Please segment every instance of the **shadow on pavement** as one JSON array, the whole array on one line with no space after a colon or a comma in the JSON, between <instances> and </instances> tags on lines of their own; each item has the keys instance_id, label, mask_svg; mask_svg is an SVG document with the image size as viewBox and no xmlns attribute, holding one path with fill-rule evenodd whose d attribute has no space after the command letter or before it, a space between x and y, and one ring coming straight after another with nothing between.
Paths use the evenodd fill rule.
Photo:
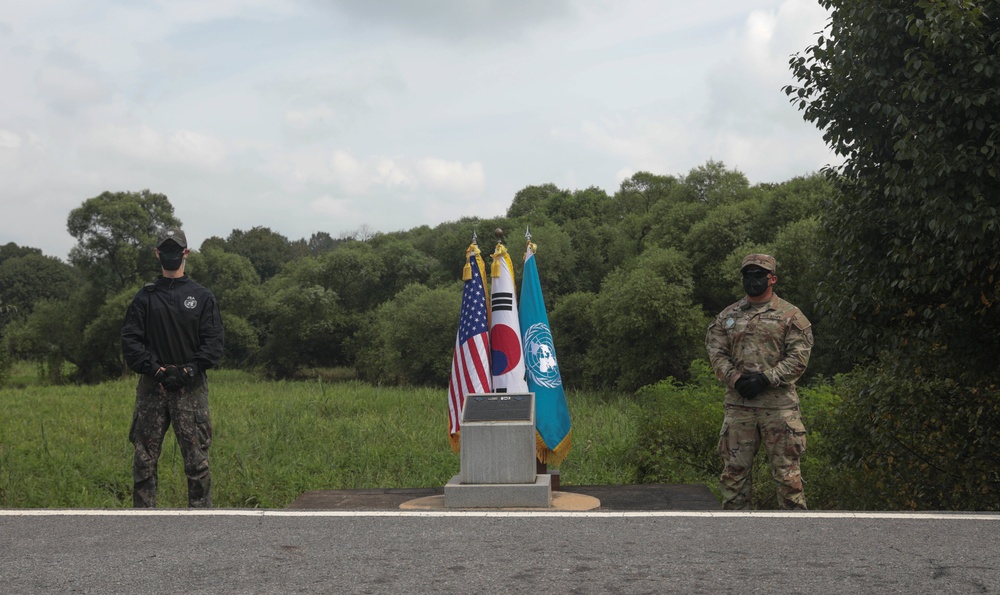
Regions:
<instances>
[{"instance_id":1,"label":"shadow on pavement","mask_svg":"<svg viewBox=\"0 0 1000 595\"><path fill-rule=\"evenodd\" d=\"M720 503L706 485L643 484L639 485L611 485L579 486L563 485L560 491L589 495L601 501L600 511L714 511L722 509ZM444 487L430 488L336 490L317 490L304 493L289 505L288 509L311 510L396 510L404 503L415 499L444 494Z\"/></svg>"}]
</instances>

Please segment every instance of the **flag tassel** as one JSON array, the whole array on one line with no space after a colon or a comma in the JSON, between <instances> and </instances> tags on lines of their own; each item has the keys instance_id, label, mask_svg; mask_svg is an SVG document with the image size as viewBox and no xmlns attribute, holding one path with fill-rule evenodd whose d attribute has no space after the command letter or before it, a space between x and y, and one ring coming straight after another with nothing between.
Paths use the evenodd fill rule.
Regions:
<instances>
[{"instance_id":1,"label":"flag tassel","mask_svg":"<svg viewBox=\"0 0 1000 595\"><path fill-rule=\"evenodd\" d=\"M495 251L491 256L492 257L491 270L491 278L499 278L501 274L501 268L502 262L507 252L506 248L502 243L498 242L496 246Z\"/></svg>"},{"instance_id":2,"label":"flag tassel","mask_svg":"<svg viewBox=\"0 0 1000 595\"><path fill-rule=\"evenodd\" d=\"M554 449L549 449L541 435L536 432L536 454L538 461L544 464L550 464L553 466L558 466L570 452L572 445L571 430Z\"/></svg>"}]
</instances>

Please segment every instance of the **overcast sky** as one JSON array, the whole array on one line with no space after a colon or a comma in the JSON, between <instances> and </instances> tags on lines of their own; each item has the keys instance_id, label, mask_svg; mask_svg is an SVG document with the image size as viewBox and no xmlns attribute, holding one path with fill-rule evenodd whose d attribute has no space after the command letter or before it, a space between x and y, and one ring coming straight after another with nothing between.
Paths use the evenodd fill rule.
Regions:
<instances>
[{"instance_id":1,"label":"overcast sky","mask_svg":"<svg viewBox=\"0 0 1000 595\"><path fill-rule=\"evenodd\" d=\"M595 185L613 193L623 179L638 171L680 176L713 158L745 173L752 183L783 181L818 170L836 159L779 89L792 81L787 59L813 43L828 17L815 0L403 0L34 0L27 2L3 1L0 24L0 245L12 241L64 259L75 241L65 230L69 211L102 192L150 190L168 195L194 247L210 236L227 237L232 230L266 226L294 241L322 230L336 237L359 230L394 231L469 217L503 215L518 189L548 182L573 191Z\"/></svg>"}]
</instances>

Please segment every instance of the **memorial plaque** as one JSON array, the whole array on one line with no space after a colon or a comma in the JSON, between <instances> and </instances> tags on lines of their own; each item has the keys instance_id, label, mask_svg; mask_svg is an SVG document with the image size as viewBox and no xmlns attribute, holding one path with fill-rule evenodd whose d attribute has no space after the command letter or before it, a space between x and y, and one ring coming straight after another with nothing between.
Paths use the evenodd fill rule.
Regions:
<instances>
[{"instance_id":1,"label":"memorial plaque","mask_svg":"<svg viewBox=\"0 0 1000 595\"><path fill-rule=\"evenodd\" d=\"M470 422L515 421L532 421L533 401L534 393L486 393L484 394L473 394L466 397L462 419L463 423Z\"/></svg>"}]
</instances>

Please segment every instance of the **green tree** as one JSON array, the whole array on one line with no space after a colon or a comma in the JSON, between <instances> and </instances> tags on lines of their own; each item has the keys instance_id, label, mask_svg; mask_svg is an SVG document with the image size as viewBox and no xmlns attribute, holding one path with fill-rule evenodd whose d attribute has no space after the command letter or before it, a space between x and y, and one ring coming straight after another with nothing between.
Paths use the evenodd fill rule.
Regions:
<instances>
[{"instance_id":1,"label":"green tree","mask_svg":"<svg viewBox=\"0 0 1000 595\"><path fill-rule=\"evenodd\" d=\"M269 321L266 338L259 356L265 368L274 376L280 378L292 377L303 367L326 367L350 365L353 361L346 349L346 343L356 330L358 324L345 313L336 293L320 286L303 286L287 285L268 295Z\"/></svg>"},{"instance_id":2,"label":"green tree","mask_svg":"<svg viewBox=\"0 0 1000 595\"><path fill-rule=\"evenodd\" d=\"M60 301L67 301L69 297L77 294L82 281L77 270L56 258L43 256L40 250L26 249L22 251L7 251L7 255L23 254L0 260L0 337L4 334L5 327L13 322L26 320L33 312L35 304L51 300ZM0 367L11 364L9 347L5 341L0 347ZM52 321L56 323L64 323L68 318L65 310ZM66 339L76 339L71 334Z\"/></svg>"},{"instance_id":3,"label":"green tree","mask_svg":"<svg viewBox=\"0 0 1000 595\"><path fill-rule=\"evenodd\" d=\"M707 213L706 217L691 227L686 237L687 251L690 256L694 278L698 280L695 289L695 298L707 312L716 313L733 301L731 290L735 274L739 272L739 264L732 270L719 266L729 255L742 246L757 242L763 243L764 232L754 223L759 217L761 203L753 199L720 205Z\"/></svg>"},{"instance_id":4,"label":"green tree","mask_svg":"<svg viewBox=\"0 0 1000 595\"><path fill-rule=\"evenodd\" d=\"M13 242L8 242L7 244L0 246L0 265L8 259L32 255L42 255L42 251L38 248L26 247L21 247Z\"/></svg>"},{"instance_id":5,"label":"green tree","mask_svg":"<svg viewBox=\"0 0 1000 595\"><path fill-rule=\"evenodd\" d=\"M994 368L992 357L1000 343L1000 264L995 255L1000 252L1000 163L997 152L1000 139L1000 23L989 2L967 1L880 2L859 7L855 2L823 0L832 15L828 30L805 54L792 58L791 67L801 85L785 88L806 119L821 128L828 143L845 160L842 166L829 170L844 192L823 218L831 238L832 265L837 271L837 287L826 289L822 299L833 315L852 321L840 338L844 347L867 357L918 339L923 348L938 342L948 348L937 354L977 374Z\"/></svg>"},{"instance_id":6,"label":"green tree","mask_svg":"<svg viewBox=\"0 0 1000 595\"><path fill-rule=\"evenodd\" d=\"M799 84L784 89L807 120L816 124L844 163L827 171L841 191L822 218L827 238L830 277L818 291L822 317L835 321L837 348L869 362L868 381L851 384L858 406L844 412L844 430L866 439L842 444L845 458L868 468L874 485L891 485L902 479L908 507L976 507L984 495L999 503L1000 469L995 454L1000 448L1000 414L996 407L980 406L982 395L994 394L1000 375L994 357L1000 347L1000 172L1000 27L996 2L968 0L931 0L861 3L851 0L820 0L831 13L830 24L814 45L790 61ZM935 427L935 420L947 419L958 434ZM911 479L918 470L926 475L916 486Z\"/></svg>"},{"instance_id":7,"label":"green tree","mask_svg":"<svg viewBox=\"0 0 1000 595\"><path fill-rule=\"evenodd\" d=\"M410 241L395 234L384 234L369 241L375 255L382 261L383 278L380 285L372 294L368 309L372 309L380 303L390 300L407 286L414 283L427 284L433 279L444 274L444 269L435 258L420 251Z\"/></svg>"},{"instance_id":8,"label":"green tree","mask_svg":"<svg viewBox=\"0 0 1000 595\"><path fill-rule=\"evenodd\" d=\"M120 336L125 313L136 293L141 289L137 285L110 295L93 316L88 317L83 326L82 340L71 361L77 365L76 380L88 383L97 383L110 378L120 377L130 373L123 359Z\"/></svg>"},{"instance_id":9,"label":"green tree","mask_svg":"<svg viewBox=\"0 0 1000 595\"><path fill-rule=\"evenodd\" d=\"M316 232L311 235L307 243L309 253L315 256L334 249L343 240L335 240L328 232Z\"/></svg>"},{"instance_id":10,"label":"green tree","mask_svg":"<svg viewBox=\"0 0 1000 595\"><path fill-rule=\"evenodd\" d=\"M687 202L701 202L714 207L744 200L750 187L745 175L735 170L728 170L724 163L719 161L709 160L705 165L694 168L680 181L681 186L688 197Z\"/></svg>"},{"instance_id":11,"label":"green tree","mask_svg":"<svg viewBox=\"0 0 1000 595\"><path fill-rule=\"evenodd\" d=\"M6 304L0 298L0 389L6 384L12 364L12 360L8 343L4 338L3 329L9 316L17 311L12 305Z\"/></svg>"},{"instance_id":12,"label":"green tree","mask_svg":"<svg viewBox=\"0 0 1000 595\"><path fill-rule=\"evenodd\" d=\"M551 201L562 199L568 199L571 195L570 191L560 189L553 184L526 186L516 193L506 213L507 218L516 218L525 217L531 220L541 223L543 219L548 217L548 206Z\"/></svg>"},{"instance_id":13,"label":"green tree","mask_svg":"<svg viewBox=\"0 0 1000 595\"><path fill-rule=\"evenodd\" d=\"M226 250L246 257L250 261L260 277L264 282L277 274L287 262L293 260L296 254L309 251L304 245L300 250L296 250L286 237L264 226L256 226L247 231L236 229L232 231L226 240Z\"/></svg>"},{"instance_id":14,"label":"green tree","mask_svg":"<svg viewBox=\"0 0 1000 595\"><path fill-rule=\"evenodd\" d=\"M31 313L33 304L41 300L64 298L74 292L81 281L77 270L56 258L45 256L37 252L0 261L0 303L15 306L21 317Z\"/></svg>"},{"instance_id":15,"label":"green tree","mask_svg":"<svg viewBox=\"0 0 1000 595\"><path fill-rule=\"evenodd\" d=\"M360 377L375 383L388 383L417 386L421 385L445 387L449 381L459 313L461 305L461 284L455 283L450 286L433 289L417 284L411 284L376 309L362 332L364 346L359 348L358 371Z\"/></svg>"},{"instance_id":16,"label":"green tree","mask_svg":"<svg viewBox=\"0 0 1000 595\"><path fill-rule=\"evenodd\" d=\"M222 366L245 367L254 364L260 349L260 342L266 328L269 312L266 306L265 294L258 274L248 259L238 254L227 252L218 243L206 241L198 252L194 252L189 256L185 271L194 279L211 290L218 300L225 331L225 342Z\"/></svg>"},{"instance_id":17,"label":"green tree","mask_svg":"<svg viewBox=\"0 0 1000 595\"><path fill-rule=\"evenodd\" d=\"M247 318L253 318L258 314L264 299L259 275L247 258L238 254L227 252L215 245L203 244L201 250L190 255L185 269L186 273L213 292L217 299L221 312L235 314Z\"/></svg>"},{"instance_id":18,"label":"green tree","mask_svg":"<svg viewBox=\"0 0 1000 595\"><path fill-rule=\"evenodd\" d=\"M353 241L333 251L324 254L317 259L319 266L315 271L319 275L314 282L336 293L339 297L341 304L348 310L354 312L362 312L370 310L384 301L386 292L382 291L388 272L387 263L370 243Z\"/></svg>"},{"instance_id":19,"label":"green tree","mask_svg":"<svg viewBox=\"0 0 1000 595\"><path fill-rule=\"evenodd\" d=\"M596 293L581 291L562 296L556 303L549 316L552 334L562 381L567 388L580 389L592 387L588 370L587 355L595 340L594 313Z\"/></svg>"},{"instance_id":20,"label":"green tree","mask_svg":"<svg viewBox=\"0 0 1000 595\"><path fill-rule=\"evenodd\" d=\"M571 221L583 219L595 219L601 217L613 206L610 198L603 189L592 187L582 190L572 191L561 189L552 184L525 187L516 194L506 214L508 219L517 219L533 225L541 225L549 221L561 225Z\"/></svg>"},{"instance_id":21,"label":"green tree","mask_svg":"<svg viewBox=\"0 0 1000 595\"><path fill-rule=\"evenodd\" d=\"M478 218L464 218L456 221L442 223L432 228L425 226L413 230L413 235L410 239L416 249L434 258L442 266L443 274L434 280L436 284L447 285L462 277L465 251L471 242L474 233L478 236L477 241L481 249L485 252L491 251L492 228Z\"/></svg>"},{"instance_id":22,"label":"green tree","mask_svg":"<svg viewBox=\"0 0 1000 595\"><path fill-rule=\"evenodd\" d=\"M7 344L14 357L38 362L45 370L49 381L55 384L63 382L62 372L63 362L70 362L76 366L76 379L84 381L99 381L106 372L109 377L119 373L120 348L117 353L106 347L117 340L125 310L124 304L117 314L118 327L101 340L95 334L96 329L104 325L112 313L103 307L105 303L104 288L96 288L90 284L83 284L69 296L60 299L42 300L34 304L33 311L25 318L11 324L5 331ZM134 293L134 290L126 289L121 294ZM88 333L88 327L95 323L94 329Z\"/></svg>"},{"instance_id":23,"label":"green tree","mask_svg":"<svg viewBox=\"0 0 1000 595\"><path fill-rule=\"evenodd\" d=\"M531 225L530 230L536 249L539 277L547 307L551 308L559 296L575 291L583 275L577 268L587 264L581 264L580 256L573 248L571 239L561 226L546 224L536 227ZM520 293L522 285L526 240L521 233L514 233L506 243L514 268L516 289ZM490 263L491 259L487 258L485 262Z\"/></svg>"},{"instance_id":24,"label":"green tree","mask_svg":"<svg viewBox=\"0 0 1000 595\"><path fill-rule=\"evenodd\" d=\"M657 206L667 200L677 182L675 178L668 176L659 176L646 172L639 172L622 181L619 189L613 197L607 212L609 221L613 226L613 238L607 248L608 262L612 268L624 265L644 251L647 247L650 234L656 226Z\"/></svg>"},{"instance_id":25,"label":"green tree","mask_svg":"<svg viewBox=\"0 0 1000 595\"><path fill-rule=\"evenodd\" d=\"M707 320L693 299L691 270L686 258L675 250L651 248L635 261L634 266L616 270L606 278L593 304L594 335L587 357L587 371L593 384L629 391L671 377L686 378L690 362L702 352Z\"/></svg>"},{"instance_id":26,"label":"green tree","mask_svg":"<svg viewBox=\"0 0 1000 595\"><path fill-rule=\"evenodd\" d=\"M237 314L222 310L223 325L225 332L225 339L223 355L221 366L226 367L248 367L257 363L260 350L260 332L248 320Z\"/></svg>"},{"instance_id":27,"label":"green tree","mask_svg":"<svg viewBox=\"0 0 1000 595\"><path fill-rule=\"evenodd\" d=\"M174 215L174 209L165 195L143 190L139 192L105 192L96 197L85 200L81 206L71 211L67 223L68 232L78 241L69 254L70 263L79 268L95 285L105 287L111 292L116 292L160 271L153 252L158 232L170 227L179 227L181 223Z\"/></svg>"},{"instance_id":28,"label":"green tree","mask_svg":"<svg viewBox=\"0 0 1000 595\"><path fill-rule=\"evenodd\" d=\"M836 196L835 186L821 173L814 173L807 176L802 176L777 184L762 184L757 187L763 203L760 212L759 226L763 229L777 231L794 222L813 217L827 209Z\"/></svg>"}]
</instances>

